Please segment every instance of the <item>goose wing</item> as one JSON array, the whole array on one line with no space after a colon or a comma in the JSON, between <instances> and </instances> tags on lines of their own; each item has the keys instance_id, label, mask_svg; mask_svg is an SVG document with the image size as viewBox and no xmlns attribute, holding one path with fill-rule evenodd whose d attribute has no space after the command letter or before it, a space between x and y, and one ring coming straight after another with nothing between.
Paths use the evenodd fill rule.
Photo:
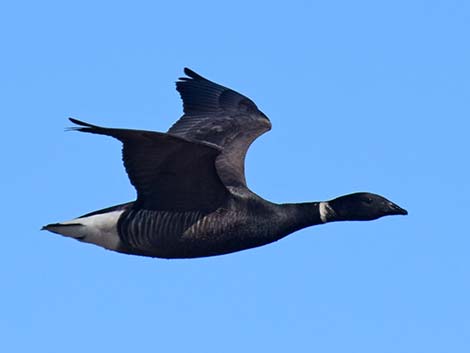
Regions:
<instances>
[{"instance_id":1,"label":"goose wing","mask_svg":"<svg viewBox=\"0 0 470 353\"><path fill-rule=\"evenodd\" d=\"M216 160L216 166L218 174L226 186L246 186L244 163L246 153L250 145L258 136L271 129L271 124L268 118L257 107L253 101L237 92L208 80L186 67L183 72L189 77L182 77L176 83L176 87L181 96L183 103L184 115L169 129L169 133L191 139L215 144L223 148Z\"/></svg>"},{"instance_id":2,"label":"goose wing","mask_svg":"<svg viewBox=\"0 0 470 353\"><path fill-rule=\"evenodd\" d=\"M221 152L219 147L209 143L197 141L190 141L184 138L163 133L139 130L107 128L93 125L71 118L72 122L80 126L72 129L84 132L111 136L123 142L123 162L131 182L137 190L136 207L152 210L161 210L184 211L196 210L201 211L214 209L220 205L228 194L215 169L215 159Z\"/></svg>"}]
</instances>

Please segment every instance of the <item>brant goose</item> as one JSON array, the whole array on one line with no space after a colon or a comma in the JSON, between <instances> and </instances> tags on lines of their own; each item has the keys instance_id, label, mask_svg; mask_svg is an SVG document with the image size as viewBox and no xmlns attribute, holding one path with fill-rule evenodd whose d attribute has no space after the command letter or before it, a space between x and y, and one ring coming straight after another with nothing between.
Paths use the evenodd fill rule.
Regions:
<instances>
[{"instance_id":1,"label":"brant goose","mask_svg":"<svg viewBox=\"0 0 470 353\"><path fill-rule=\"evenodd\" d=\"M301 203L276 204L263 199L251 191L246 184L244 169L245 155L250 145L258 136L271 129L271 122L250 99L230 89L210 81L185 67L185 76L175 84L183 102L184 114L166 133L101 127L70 118L77 126L72 130L114 137L123 143L123 162L131 183L137 190L137 200L90 213L69 221L45 225L43 229L121 253L164 258L192 258L225 254L264 245L278 240L302 228L335 221L372 220L389 215L406 215L407 211L382 196L365 192L353 193L328 201Z\"/></svg>"}]
</instances>

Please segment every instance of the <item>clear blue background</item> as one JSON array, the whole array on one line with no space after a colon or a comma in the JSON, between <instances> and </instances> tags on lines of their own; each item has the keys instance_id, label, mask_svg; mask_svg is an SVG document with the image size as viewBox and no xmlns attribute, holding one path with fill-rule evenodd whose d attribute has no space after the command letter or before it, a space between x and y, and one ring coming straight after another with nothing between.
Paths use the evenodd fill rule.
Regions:
<instances>
[{"instance_id":1,"label":"clear blue background","mask_svg":"<svg viewBox=\"0 0 470 353\"><path fill-rule=\"evenodd\" d=\"M0 6L1 53L0 58L2 229L0 313L0 352L357 352L424 353L443 352L470 352L470 235L468 229L470 190L469 150L470 4L465 0L391 1L343 1L235 2L208 1L168 2L147 1L5 2ZM107 138L64 131L70 116L101 125L165 131L181 115L181 103L173 84L185 66L250 96L271 119L274 129L254 143L247 158L248 186L267 199L278 202L323 200L354 191L379 192L410 211L408 217L390 217L371 222L337 223L306 229L269 246L219 257L190 260L164 260L122 255L38 230L47 223L70 219L84 213L134 199L135 194L122 167L119 142Z\"/></svg>"}]
</instances>

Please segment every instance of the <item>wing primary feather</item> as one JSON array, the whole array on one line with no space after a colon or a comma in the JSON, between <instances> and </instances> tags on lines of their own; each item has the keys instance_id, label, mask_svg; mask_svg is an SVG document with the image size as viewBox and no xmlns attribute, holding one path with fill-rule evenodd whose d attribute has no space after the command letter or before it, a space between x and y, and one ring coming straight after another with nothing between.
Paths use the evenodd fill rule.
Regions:
<instances>
[{"instance_id":1,"label":"wing primary feather","mask_svg":"<svg viewBox=\"0 0 470 353\"><path fill-rule=\"evenodd\" d=\"M208 81L208 80L203 77L192 70L186 67L184 69L184 73L191 78L196 79ZM188 78L179 78L181 79L188 80Z\"/></svg>"},{"instance_id":2,"label":"wing primary feather","mask_svg":"<svg viewBox=\"0 0 470 353\"><path fill-rule=\"evenodd\" d=\"M81 127L72 127L68 128L68 130L75 131L86 132L98 134L102 134L107 135L106 130L112 130L106 128L95 125L88 123L82 121L71 117L69 117L69 120L73 123L80 126Z\"/></svg>"},{"instance_id":3,"label":"wing primary feather","mask_svg":"<svg viewBox=\"0 0 470 353\"><path fill-rule=\"evenodd\" d=\"M70 121L81 126L79 127L70 127L69 130L104 135L113 137L123 142L127 142L124 140L139 139L140 141L149 140L160 137L161 138L165 138L169 140L177 140L184 143L189 143L201 146L209 147L218 151L222 151L223 148L214 143L206 141L201 141L170 133L165 133L152 131L116 128L108 128L84 122L74 118L69 118Z\"/></svg>"},{"instance_id":4,"label":"wing primary feather","mask_svg":"<svg viewBox=\"0 0 470 353\"><path fill-rule=\"evenodd\" d=\"M90 127L98 127L98 126L88 123L82 121L71 117L69 117L69 120L73 123L81 126Z\"/></svg>"}]
</instances>

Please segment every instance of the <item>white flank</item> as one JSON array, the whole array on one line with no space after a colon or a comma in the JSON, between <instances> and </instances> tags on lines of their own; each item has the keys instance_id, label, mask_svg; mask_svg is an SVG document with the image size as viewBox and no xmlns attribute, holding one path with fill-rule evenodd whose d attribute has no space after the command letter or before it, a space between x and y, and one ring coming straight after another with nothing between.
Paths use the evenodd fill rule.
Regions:
<instances>
[{"instance_id":1,"label":"white flank","mask_svg":"<svg viewBox=\"0 0 470 353\"><path fill-rule=\"evenodd\" d=\"M320 218L323 223L325 223L329 220L327 218L329 211L328 212L329 206L327 202L320 202L319 205Z\"/></svg>"},{"instance_id":2,"label":"white flank","mask_svg":"<svg viewBox=\"0 0 470 353\"><path fill-rule=\"evenodd\" d=\"M69 237L76 238L81 241L98 245L111 250L115 250L119 248L120 240L117 230L117 223L120 216L124 211L122 210L111 212L89 216L90 217L77 218L69 221L63 222L53 225L47 227L48 230Z\"/></svg>"}]
</instances>

